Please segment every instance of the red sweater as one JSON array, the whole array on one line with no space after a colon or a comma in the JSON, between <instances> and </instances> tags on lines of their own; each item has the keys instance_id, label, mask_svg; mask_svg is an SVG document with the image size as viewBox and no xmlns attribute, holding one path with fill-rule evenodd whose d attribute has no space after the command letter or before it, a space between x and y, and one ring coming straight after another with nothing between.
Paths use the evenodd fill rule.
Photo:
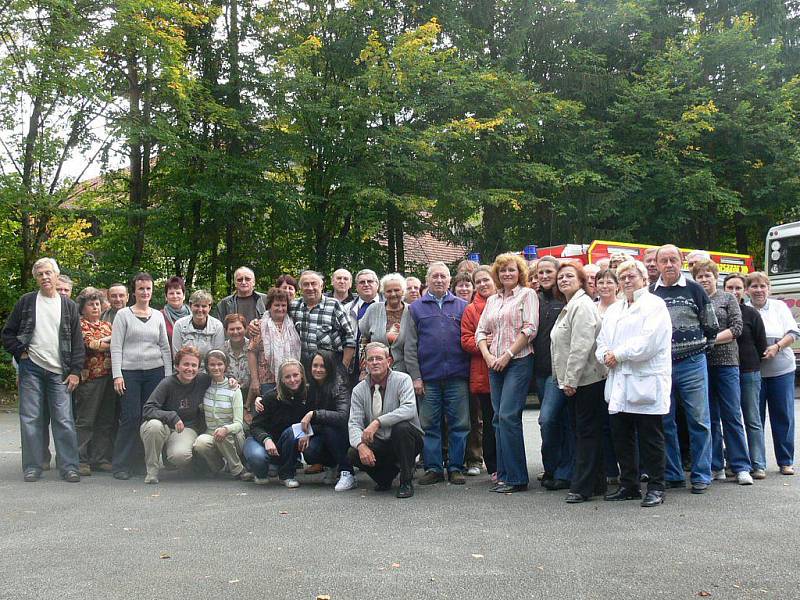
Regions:
<instances>
[{"instance_id":1,"label":"red sweater","mask_svg":"<svg viewBox=\"0 0 800 600\"><path fill-rule=\"evenodd\" d=\"M475 342L475 333L482 313L486 304L486 299L476 292L473 300L464 310L462 317L461 330L461 340L462 348L470 354L470 371L469 382L470 392L474 394L490 394L488 367Z\"/></svg>"}]
</instances>

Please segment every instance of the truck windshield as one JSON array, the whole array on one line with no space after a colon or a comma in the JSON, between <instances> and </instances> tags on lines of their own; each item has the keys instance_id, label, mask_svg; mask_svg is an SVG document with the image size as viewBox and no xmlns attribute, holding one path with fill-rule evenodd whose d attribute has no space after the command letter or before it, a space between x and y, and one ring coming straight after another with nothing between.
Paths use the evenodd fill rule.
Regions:
<instances>
[{"instance_id":1,"label":"truck windshield","mask_svg":"<svg viewBox=\"0 0 800 600\"><path fill-rule=\"evenodd\" d=\"M769 274L774 275L794 273L800 272L800 236L769 240L769 247L767 250L769 262Z\"/></svg>"}]
</instances>

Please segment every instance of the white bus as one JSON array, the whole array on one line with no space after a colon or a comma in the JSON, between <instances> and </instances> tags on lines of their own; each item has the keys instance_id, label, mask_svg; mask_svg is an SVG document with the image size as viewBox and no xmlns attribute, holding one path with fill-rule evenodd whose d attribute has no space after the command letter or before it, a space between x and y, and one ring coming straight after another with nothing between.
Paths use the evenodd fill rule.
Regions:
<instances>
[{"instance_id":1,"label":"white bus","mask_svg":"<svg viewBox=\"0 0 800 600\"><path fill-rule=\"evenodd\" d=\"M782 299L789 307L796 320L800 323L800 221L772 227L768 232L766 239L765 252L765 269L770 278L772 294L777 298ZM793 345L796 362L800 370L800 340Z\"/></svg>"}]
</instances>

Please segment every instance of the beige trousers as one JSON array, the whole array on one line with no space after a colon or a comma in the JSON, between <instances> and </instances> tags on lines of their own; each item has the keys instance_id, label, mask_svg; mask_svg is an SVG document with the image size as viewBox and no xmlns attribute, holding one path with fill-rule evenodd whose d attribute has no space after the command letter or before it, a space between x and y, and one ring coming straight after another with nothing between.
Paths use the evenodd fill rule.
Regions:
<instances>
[{"instance_id":1,"label":"beige trousers","mask_svg":"<svg viewBox=\"0 0 800 600\"><path fill-rule=\"evenodd\" d=\"M156 419L152 419L142 424L140 428L140 435L144 445L146 469L149 476L158 477L159 469L163 467L162 454L165 451L167 461L176 467L181 468L188 466L191 462L193 446L198 434L191 428L186 428L180 433L173 430L167 425Z\"/></svg>"},{"instance_id":2,"label":"beige trousers","mask_svg":"<svg viewBox=\"0 0 800 600\"><path fill-rule=\"evenodd\" d=\"M216 441L212 434L201 434L196 439L193 446L196 453L206 461L213 474L220 471L226 462L232 475L239 475L244 469L241 461L240 454L244 444L244 437L243 433L227 435L222 441Z\"/></svg>"}]
</instances>

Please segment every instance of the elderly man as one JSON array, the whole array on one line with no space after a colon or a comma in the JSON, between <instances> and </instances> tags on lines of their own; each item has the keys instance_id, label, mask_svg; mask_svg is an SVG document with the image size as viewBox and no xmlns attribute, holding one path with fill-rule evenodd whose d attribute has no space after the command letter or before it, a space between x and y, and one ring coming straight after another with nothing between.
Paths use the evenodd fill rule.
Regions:
<instances>
[{"instance_id":1,"label":"elderly man","mask_svg":"<svg viewBox=\"0 0 800 600\"><path fill-rule=\"evenodd\" d=\"M711 256L709 252L702 250L693 250L686 255L686 260L689 271L691 271L693 267L697 262L704 261L711 261Z\"/></svg>"},{"instance_id":2,"label":"elderly man","mask_svg":"<svg viewBox=\"0 0 800 600\"><path fill-rule=\"evenodd\" d=\"M596 279L597 274L601 270L599 266L595 264L588 264L583 267L586 277L586 292L593 300L597 300Z\"/></svg>"},{"instance_id":3,"label":"elderly man","mask_svg":"<svg viewBox=\"0 0 800 600\"><path fill-rule=\"evenodd\" d=\"M415 392L422 396L420 415L425 434L423 455L426 473L419 480L420 485L434 484L444 480L442 445L442 414L446 416L449 431L448 444L448 477L451 484L463 484L465 444L470 428L468 394L469 356L461 347L461 318L467 303L449 292L451 278L448 267L443 262L434 262L429 266L426 279L428 292L408 308L411 318L406 320L404 327L404 352L407 372L412 376Z\"/></svg>"},{"instance_id":4,"label":"elderly man","mask_svg":"<svg viewBox=\"0 0 800 600\"><path fill-rule=\"evenodd\" d=\"M321 274L307 269L301 274L299 282L301 293L301 298L293 300L289 308L289 314L299 334L301 345L301 360L308 371L315 351L318 349L327 350L335 354L343 368L349 371L352 364L356 346L355 337L350 321L345 310L339 302L323 295L322 291L324 282Z\"/></svg>"},{"instance_id":5,"label":"elderly man","mask_svg":"<svg viewBox=\"0 0 800 600\"><path fill-rule=\"evenodd\" d=\"M19 406L23 473L25 482L36 482L41 476L44 456L43 421L43 406L47 405L52 421L53 434L60 472L63 479L69 482L80 482L77 438L71 403L71 392L79 385L81 371L84 365L85 351L77 306L73 301L58 294L56 285L59 269L56 261L50 258L41 258L34 263L32 273L39 287L38 292L25 293L15 305L2 332L3 347L16 359L19 366Z\"/></svg>"},{"instance_id":6,"label":"elderly man","mask_svg":"<svg viewBox=\"0 0 800 600\"><path fill-rule=\"evenodd\" d=\"M404 300L407 304L410 304L416 300L420 298L420 292L422 285L421 281L416 277L410 276L406 278L406 292Z\"/></svg>"},{"instance_id":7,"label":"elderly man","mask_svg":"<svg viewBox=\"0 0 800 600\"><path fill-rule=\"evenodd\" d=\"M126 285L121 283L113 283L108 289L107 295L110 306L101 316L101 320L109 322L113 324L114 319L118 311L127 306L129 298L128 290Z\"/></svg>"},{"instance_id":8,"label":"elderly man","mask_svg":"<svg viewBox=\"0 0 800 600\"><path fill-rule=\"evenodd\" d=\"M358 384L352 392L350 413L348 425L351 448L349 454L352 464L367 472L376 483L375 491L388 491L396 474L401 475L397 498L408 498L413 496L413 480L415 458L423 449L422 432L417 415L416 401L412 380L407 374L390 370L391 359L388 347L379 342L370 342L366 347L367 377Z\"/></svg>"},{"instance_id":9,"label":"elderly man","mask_svg":"<svg viewBox=\"0 0 800 600\"><path fill-rule=\"evenodd\" d=\"M350 377L350 386L352 389L358 381L360 373L359 355L359 350L361 346L361 333L358 324L363 317L370 305L378 300L379 281L376 272L370 269L363 269L356 274L356 286L357 296L349 303L344 306L347 312L351 322L351 326L356 335L356 360L351 368Z\"/></svg>"},{"instance_id":10,"label":"elderly man","mask_svg":"<svg viewBox=\"0 0 800 600\"><path fill-rule=\"evenodd\" d=\"M352 274L347 269L341 268L335 271L332 275L332 292L325 292L325 296L337 299L342 305L346 305L356 299L351 290L353 281Z\"/></svg>"},{"instance_id":11,"label":"elderly man","mask_svg":"<svg viewBox=\"0 0 800 600\"><path fill-rule=\"evenodd\" d=\"M74 283L72 279L68 275L64 274L59 274L56 285L56 291L62 296L66 298L71 299Z\"/></svg>"},{"instance_id":12,"label":"elderly man","mask_svg":"<svg viewBox=\"0 0 800 600\"><path fill-rule=\"evenodd\" d=\"M247 267L241 266L234 272L234 280L236 289L235 293L223 298L216 307L218 321L224 322L227 315L235 313L242 314L248 323L259 320L266 311L265 304L265 294L255 291L256 282L254 272Z\"/></svg>"},{"instance_id":13,"label":"elderly man","mask_svg":"<svg viewBox=\"0 0 800 600\"><path fill-rule=\"evenodd\" d=\"M699 494L705 493L711 481L711 463L712 445L710 419L708 374L705 351L715 340L719 327L713 306L707 294L699 284L689 280L681 273L682 259L680 250L672 244L659 247L656 258L661 278L649 288L653 294L663 299L670 314L672 325L672 394L669 413L664 416L664 428L667 457L665 476L667 487L686 487L680 454L676 417L676 403L680 401L685 410L692 458L691 477L692 493Z\"/></svg>"},{"instance_id":14,"label":"elderly man","mask_svg":"<svg viewBox=\"0 0 800 600\"><path fill-rule=\"evenodd\" d=\"M659 280L660 275L656 261L656 255L658 251L658 247L646 248L643 257L643 263L647 271L649 285L655 284Z\"/></svg>"}]
</instances>

